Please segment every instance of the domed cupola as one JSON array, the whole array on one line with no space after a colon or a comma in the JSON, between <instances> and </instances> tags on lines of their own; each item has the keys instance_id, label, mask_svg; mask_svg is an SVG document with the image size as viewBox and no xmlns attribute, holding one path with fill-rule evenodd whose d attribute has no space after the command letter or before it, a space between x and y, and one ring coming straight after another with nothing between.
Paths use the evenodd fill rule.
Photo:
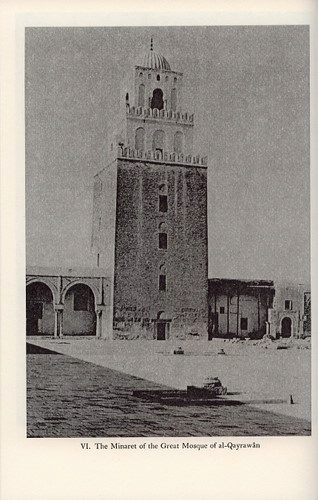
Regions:
<instances>
[{"instance_id":1,"label":"domed cupola","mask_svg":"<svg viewBox=\"0 0 318 500\"><path fill-rule=\"evenodd\" d=\"M149 69L160 70L166 70L171 71L171 69L170 65L164 56L160 55L153 51L153 39L151 39L151 47L148 53L145 54L140 65L141 67Z\"/></svg>"}]
</instances>

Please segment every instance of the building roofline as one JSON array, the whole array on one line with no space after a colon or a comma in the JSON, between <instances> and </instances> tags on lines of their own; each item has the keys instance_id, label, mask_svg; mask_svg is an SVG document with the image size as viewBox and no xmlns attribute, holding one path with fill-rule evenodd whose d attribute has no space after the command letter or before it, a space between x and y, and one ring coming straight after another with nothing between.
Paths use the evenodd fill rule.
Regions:
<instances>
[{"instance_id":1,"label":"building roofline","mask_svg":"<svg viewBox=\"0 0 318 500\"><path fill-rule=\"evenodd\" d=\"M36 266L27 266L26 271L26 275L31 276L66 276L82 278L93 277L102 277L110 279L110 276L106 269L102 268L74 267L57 267L53 266L48 267Z\"/></svg>"},{"instance_id":2,"label":"building roofline","mask_svg":"<svg viewBox=\"0 0 318 500\"><path fill-rule=\"evenodd\" d=\"M221 284L243 285L257 287L274 287L274 281L272 280L256 280L241 279L221 278L208 278L208 281L209 285L212 284L218 284L223 285Z\"/></svg>"}]
</instances>

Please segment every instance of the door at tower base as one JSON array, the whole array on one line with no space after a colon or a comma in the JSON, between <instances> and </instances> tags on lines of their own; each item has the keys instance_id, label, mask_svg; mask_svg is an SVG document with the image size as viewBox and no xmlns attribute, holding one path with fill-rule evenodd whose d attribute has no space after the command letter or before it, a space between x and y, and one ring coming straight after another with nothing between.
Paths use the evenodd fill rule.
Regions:
<instances>
[{"instance_id":1,"label":"door at tower base","mask_svg":"<svg viewBox=\"0 0 318 500\"><path fill-rule=\"evenodd\" d=\"M114 317L114 338L131 340L135 339L156 340L171 340L176 339L180 340L193 339L197 340L202 339L207 339L208 332L207 325L207 317L205 309L193 309L193 312L183 311L190 308L183 308L173 311L173 314L167 313L167 319L162 320L155 317L146 317L147 311L143 308L132 311L133 307L129 308L125 311L121 309L121 316L117 314ZM160 314L150 313L147 316L157 316Z\"/></svg>"}]
</instances>

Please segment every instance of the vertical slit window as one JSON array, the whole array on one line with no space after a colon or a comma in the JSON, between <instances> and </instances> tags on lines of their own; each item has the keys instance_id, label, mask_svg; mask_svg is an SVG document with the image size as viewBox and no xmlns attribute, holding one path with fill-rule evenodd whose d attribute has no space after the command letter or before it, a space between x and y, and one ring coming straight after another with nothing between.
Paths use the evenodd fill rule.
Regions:
<instances>
[{"instance_id":1,"label":"vertical slit window","mask_svg":"<svg viewBox=\"0 0 318 500\"><path fill-rule=\"evenodd\" d=\"M166 291L166 275L164 275L160 274L159 277L159 291Z\"/></svg>"},{"instance_id":2,"label":"vertical slit window","mask_svg":"<svg viewBox=\"0 0 318 500\"><path fill-rule=\"evenodd\" d=\"M159 195L159 211L162 212L167 212L168 210L168 205L167 196L165 195Z\"/></svg>"},{"instance_id":3,"label":"vertical slit window","mask_svg":"<svg viewBox=\"0 0 318 500\"><path fill-rule=\"evenodd\" d=\"M159 233L159 249L167 249L167 234L165 233Z\"/></svg>"}]
</instances>

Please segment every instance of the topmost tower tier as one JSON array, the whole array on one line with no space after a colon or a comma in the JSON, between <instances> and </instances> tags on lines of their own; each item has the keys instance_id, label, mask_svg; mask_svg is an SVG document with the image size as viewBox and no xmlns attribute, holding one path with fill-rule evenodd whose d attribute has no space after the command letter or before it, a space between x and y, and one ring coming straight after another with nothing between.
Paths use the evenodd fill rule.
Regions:
<instances>
[{"instance_id":1,"label":"topmost tower tier","mask_svg":"<svg viewBox=\"0 0 318 500\"><path fill-rule=\"evenodd\" d=\"M189 157L193 155L193 137L194 115L182 110L182 95L183 73L172 70L170 65L166 58L153 50L153 41L151 40L150 50L142 57L140 63L134 67L134 72L123 81L120 99L120 111L117 117L117 123L112 123L115 136L112 142L112 151L118 145L135 151L138 158L142 152L146 152L149 158L152 154L167 155L175 154Z\"/></svg>"},{"instance_id":2,"label":"topmost tower tier","mask_svg":"<svg viewBox=\"0 0 318 500\"><path fill-rule=\"evenodd\" d=\"M127 97L127 103L132 106L139 107L177 112L181 110L181 94L183 73L172 71L170 65L165 57L154 52L151 43L151 48L144 56L140 65L135 65L135 86L133 100L131 103L129 93Z\"/></svg>"}]
</instances>

